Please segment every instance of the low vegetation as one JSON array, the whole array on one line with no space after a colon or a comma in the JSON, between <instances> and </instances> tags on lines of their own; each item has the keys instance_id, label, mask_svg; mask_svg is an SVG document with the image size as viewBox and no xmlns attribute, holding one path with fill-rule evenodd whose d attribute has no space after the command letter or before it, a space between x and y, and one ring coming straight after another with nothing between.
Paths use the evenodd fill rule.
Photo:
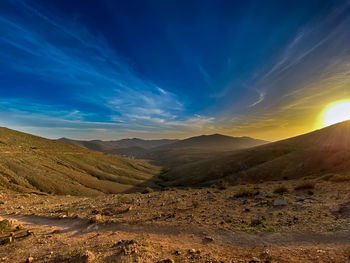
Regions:
<instances>
[{"instance_id":1,"label":"low vegetation","mask_svg":"<svg viewBox=\"0 0 350 263\"><path fill-rule=\"evenodd\" d=\"M247 187L242 187L235 193L234 197L239 198L246 197L250 197L254 195L255 194L255 190L251 187L245 186Z\"/></svg>"},{"instance_id":2,"label":"low vegetation","mask_svg":"<svg viewBox=\"0 0 350 263\"><path fill-rule=\"evenodd\" d=\"M342 175L336 175L338 174L334 175L328 180L331 182L337 182L335 183L342 182L346 182L350 181L350 176Z\"/></svg>"},{"instance_id":3,"label":"low vegetation","mask_svg":"<svg viewBox=\"0 0 350 263\"><path fill-rule=\"evenodd\" d=\"M282 185L283 186L277 186L279 187L275 188L273 192L276 194L283 194L289 192L289 190L286 186Z\"/></svg>"},{"instance_id":4,"label":"low vegetation","mask_svg":"<svg viewBox=\"0 0 350 263\"><path fill-rule=\"evenodd\" d=\"M141 192L144 194L151 193L155 191L151 188L149 187L147 187Z\"/></svg>"},{"instance_id":5,"label":"low vegetation","mask_svg":"<svg viewBox=\"0 0 350 263\"><path fill-rule=\"evenodd\" d=\"M307 190L314 189L315 187L315 182L306 180L307 181L302 181L295 186L294 189L295 190Z\"/></svg>"}]
</instances>

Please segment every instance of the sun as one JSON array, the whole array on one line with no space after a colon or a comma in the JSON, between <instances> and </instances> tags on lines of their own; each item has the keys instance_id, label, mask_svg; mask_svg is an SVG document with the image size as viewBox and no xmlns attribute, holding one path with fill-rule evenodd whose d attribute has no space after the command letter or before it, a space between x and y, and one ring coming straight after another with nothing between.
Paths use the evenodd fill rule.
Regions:
<instances>
[{"instance_id":1,"label":"sun","mask_svg":"<svg viewBox=\"0 0 350 263\"><path fill-rule=\"evenodd\" d=\"M333 103L328 106L325 111L323 119L323 122L325 126L329 126L334 124L348 120L350 120L350 100L346 101L342 101Z\"/></svg>"}]
</instances>

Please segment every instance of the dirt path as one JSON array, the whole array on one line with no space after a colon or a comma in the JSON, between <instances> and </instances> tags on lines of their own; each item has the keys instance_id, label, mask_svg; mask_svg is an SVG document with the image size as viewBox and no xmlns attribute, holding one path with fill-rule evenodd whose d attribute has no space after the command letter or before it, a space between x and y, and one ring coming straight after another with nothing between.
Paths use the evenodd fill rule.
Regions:
<instances>
[{"instance_id":1,"label":"dirt path","mask_svg":"<svg viewBox=\"0 0 350 263\"><path fill-rule=\"evenodd\" d=\"M78 219L61 219L36 216L6 215L1 215L2 219L15 220L20 224L28 228L40 228L59 229L63 232L81 233L94 232L102 232L119 231L128 232L133 235L136 234L148 234L164 236L178 235L178 233L193 235L200 237L210 236L214 238L217 243L227 244L227 243L240 246L273 245L302 245L343 244L350 244L350 230L338 232L324 233L285 233L273 232L251 233L239 231L233 232L222 230L194 229L176 227L172 228L154 225L139 225L113 224L89 224L86 220Z\"/></svg>"}]
</instances>

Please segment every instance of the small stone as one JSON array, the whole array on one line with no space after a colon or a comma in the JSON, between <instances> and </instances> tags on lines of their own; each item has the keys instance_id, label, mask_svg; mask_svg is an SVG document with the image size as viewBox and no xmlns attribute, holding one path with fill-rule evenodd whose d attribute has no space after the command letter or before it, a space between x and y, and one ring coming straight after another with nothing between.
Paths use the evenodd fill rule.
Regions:
<instances>
[{"instance_id":1,"label":"small stone","mask_svg":"<svg viewBox=\"0 0 350 263\"><path fill-rule=\"evenodd\" d=\"M175 251L175 255L181 255L181 252L177 250Z\"/></svg>"},{"instance_id":2,"label":"small stone","mask_svg":"<svg viewBox=\"0 0 350 263\"><path fill-rule=\"evenodd\" d=\"M159 259L158 263L174 263L174 260L169 258L164 259L160 260Z\"/></svg>"},{"instance_id":3,"label":"small stone","mask_svg":"<svg viewBox=\"0 0 350 263\"><path fill-rule=\"evenodd\" d=\"M33 257L29 257L26 259L26 263L30 263L34 262L34 258Z\"/></svg>"},{"instance_id":4,"label":"small stone","mask_svg":"<svg viewBox=\"0 0 350 263\"><path fill-rule=\"evenodd\" d=\"M260 262L260 259L259 259L255 257L254 257L248 262L251 263L256 263Z\"/></svg>"},{"instance_id":5,"label":"small stone","mask_svg":"<svg viewBox=\"0 0 350 263\"><path fill-rule=\"evenodd\" d=\"M92 262L95 258L95 256L91 251L87 250L85 252L81 253L78 257L76 262L79 263L87 263Z\"/></svg>"},{"instance_id":6,"label":"small stone","mask_svg":"<svg viewBox=\"0 0 350 263\"><path fill-rule=\"evenodd\" d=\"M189 249L188 253L189 251L189 254L195 254L196 252L196 250L194 249Z\"/></svg>"},{"instance_id":7,"label":"small stone","mask_svg":"<svg viewBox=\"0 0 350 263\"><path fill-rule=\"evenodd\" d=\"M93 215L92 218L91 216L89 222L92 223L97 223L101 221L102 220L102 216L99 214L95 214L97 215Z\"/></svg>"},{"instance_id":8,"label":"small stone","mask_svg":"<svg viewBox=\"0 0 350 263\"><path fill-rule=\"evenodd\" d=\"M273 203L273 206L285 206L289 204L283 199L281 198L276 198Z\"/></svg>"},{"instance_id":9,"label":"small stone","mask_svg":"<svg viewBox=\"0 0 350 263\"><path fill-rule=\"evenodd\" d=\"M262 194L259 194L255 196L255 199L260 200L264 200L265 198L266 197Z\"/></svg>"},{"instance_id":10,"label":"small stone","mask_svg":"<svg viewBox=\"0 0 350 263\"><path fill-rule=\"evenodd\" d=\"M24 229L23 225L17 225L16 228L16 230L23 230Z\"/></svg>"},{"instance_id":11,"label":"small stone","mask_svg":"<svg viewBox=\"0 0 350 263\"><path fill-rule=\"evenodd\" d=\"M266 197L271 198L275 195L274 194L270 192L268 192L267 194L266 192Z\"/></svg>"}]
</instances>

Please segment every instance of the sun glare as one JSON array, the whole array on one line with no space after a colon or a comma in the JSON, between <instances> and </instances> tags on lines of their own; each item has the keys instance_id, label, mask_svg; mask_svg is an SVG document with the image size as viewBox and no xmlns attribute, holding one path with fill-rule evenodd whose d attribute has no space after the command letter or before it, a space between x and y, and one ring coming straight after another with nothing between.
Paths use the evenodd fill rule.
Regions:
<instances>
[{"instance_id":1,"label":"sun glare","mask_svg":"<svg viewBox=\"0 0 350 263\"><path fill-rule=\"evenodd\" d=\"M324 125L328 126L334 124L338 123L343 121L350 120L350 99L349 101L345 101L333 103L326 108L323 119Z\"/></svg>"}]
</instances>

